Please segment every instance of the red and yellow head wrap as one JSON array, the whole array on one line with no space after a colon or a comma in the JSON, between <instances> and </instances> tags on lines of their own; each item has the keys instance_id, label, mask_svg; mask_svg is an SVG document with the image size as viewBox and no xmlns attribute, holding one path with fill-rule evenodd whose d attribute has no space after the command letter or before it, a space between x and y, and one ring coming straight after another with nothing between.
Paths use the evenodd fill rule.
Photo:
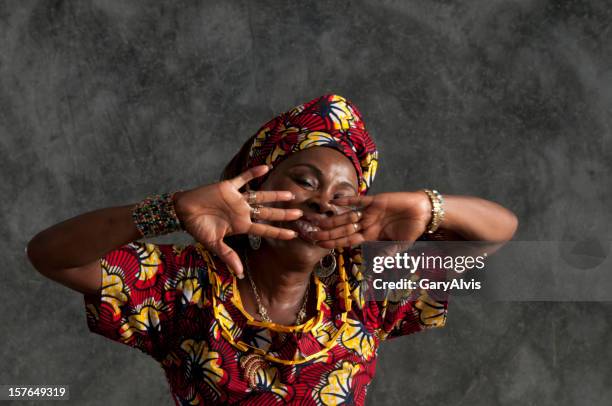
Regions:
<instances>
[{"instance_id":1,"label":"red and yellow head wrap","mask_svg":"<svg viewBox=\"0 0 612 406\"><path fill-rule=\"evenodd\" d=\"M322 96L294 108L274 118L264 125L260 129L252 138L252 143L246 160L243 166L243 170L262 164L268 164L275 167L292 153L313 147L322 146L334 148L338 150L350 159L357 173L359 183L358 188L359 194L364 195L371 186L376 173L378 161L378 154L376 146L366 129L359 111L350 101L338 95L331 94ZM250 183L255 190L265 181L266 176L254 179Z\"/></svg>"}]
</instances>

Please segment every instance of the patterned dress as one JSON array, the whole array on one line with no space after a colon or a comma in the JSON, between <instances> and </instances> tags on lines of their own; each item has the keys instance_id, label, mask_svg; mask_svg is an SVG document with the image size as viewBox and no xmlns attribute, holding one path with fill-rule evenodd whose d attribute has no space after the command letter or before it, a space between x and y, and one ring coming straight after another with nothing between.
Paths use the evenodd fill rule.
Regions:
<instances>
[{"instance_id":1,"label":"patterned dress","mask_svg":"<svg viewBox=\"0 0 612 406\"><path fill-rule=\"evenodd\" d=\"M242 304L235 279L220 259L212 255L199 244L183 246L173 245L158 245L134 242L112 251L102 258L103 286L97 294L85 294L84 299L89 330L110 339L139 349L157 360L165 372L176 405L251 404L255 405L290 404L311 405L364 404L367 390L374 375L379 344L384 340L445 325L448 301L435 301L424 291L412 291L384 301L367 300L364 290L364 277L361 271L361 252L358 248L338 250L338 270L326 280L315 278L316 294L316 314L303 324L292 327L257 321L246 312ZM265 359L266 367L256 371L255 385L249 384L240 360L250 354L258 354Z\"/></svg>"}]
</instances>

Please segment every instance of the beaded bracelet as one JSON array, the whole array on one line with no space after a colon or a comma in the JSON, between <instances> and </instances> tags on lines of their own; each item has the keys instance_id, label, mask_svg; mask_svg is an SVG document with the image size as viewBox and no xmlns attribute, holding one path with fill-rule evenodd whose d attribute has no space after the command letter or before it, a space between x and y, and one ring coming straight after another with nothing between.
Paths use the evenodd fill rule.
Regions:
<instances>
[{"instance_id":1,"label":"beaded bracelet","mask_svg":"<svg viewBox=\"0 0 612 406\"><path fill-rule=\"evenodd\" d=\"M132 211L132 217L137 228L143 237L148 238L168 234L182 229L180 221L175 211L173 197L176 192L164 193L160 195L155 195L147 197L136 205Z\"/></svg>"},{"instance_id":2,"label":"beaded bracelet","mask_svg":"<svg viewBox=\"0 0 612 406\"><path fill-rule=\"evenodd\" d=\"M429 224L428 224L426 232L429 234L433 234L438 228L444 219L445 213L443 206L444 201L442 196L437 190L422 189L428 196L431 202L432 206L432 218Z\"/></svg>"}]
</instances>

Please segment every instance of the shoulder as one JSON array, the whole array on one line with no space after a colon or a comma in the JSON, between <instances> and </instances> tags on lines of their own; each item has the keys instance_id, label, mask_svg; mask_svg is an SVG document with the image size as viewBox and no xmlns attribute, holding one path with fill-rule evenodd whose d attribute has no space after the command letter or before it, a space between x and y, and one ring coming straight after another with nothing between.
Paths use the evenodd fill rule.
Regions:
<instances>
[{"instance_id":1,"label":"shoulder","mask_svg":"<svg viewBox=\"0 0 612 406\"><path fill-rule=\"evenodd\" d=\"M197 277L215 267L213 257L200 243L188 244L154 244L140 241L136 241L124 245L106 254L101 260L103 275L105 279L114 275L122 280L123 284L132 289L143 290L153 289L163 291L174 288L185 278ZM206 277L198 279L206 280Z\"/></svg>"}]
</instances>

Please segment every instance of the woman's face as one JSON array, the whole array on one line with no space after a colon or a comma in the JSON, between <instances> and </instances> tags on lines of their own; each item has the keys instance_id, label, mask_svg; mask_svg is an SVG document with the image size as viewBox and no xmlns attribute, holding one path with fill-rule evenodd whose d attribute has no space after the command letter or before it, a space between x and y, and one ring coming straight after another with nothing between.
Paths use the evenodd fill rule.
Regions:
<instances>
[{"instance_id":1,"label":"woman's face","mask_svg":"<svg viewBox=\"0 0 612 406\"><path fill-rule=\"evenodd\" d=\"M293 229L298 232L298 237L292 240L286 240L266 239L266 243L275 248L276 255L289 256L302 263L315 263L330 251L313 244L312 240L308 236L306 232L317 224L317 220L327 217L344 213L351 208L332 205L329 201L340 197L357 195L358 180L356 172L349 158L333 148L325 147L313 147L293 154L272 170L261 187L262 190L287 190L294 193L295 199L288 202L278 202L273 206L284 208L300 208L305 214L299 220L287 222L270 222L276 226Z\"/></svg>"}]
</instances>

